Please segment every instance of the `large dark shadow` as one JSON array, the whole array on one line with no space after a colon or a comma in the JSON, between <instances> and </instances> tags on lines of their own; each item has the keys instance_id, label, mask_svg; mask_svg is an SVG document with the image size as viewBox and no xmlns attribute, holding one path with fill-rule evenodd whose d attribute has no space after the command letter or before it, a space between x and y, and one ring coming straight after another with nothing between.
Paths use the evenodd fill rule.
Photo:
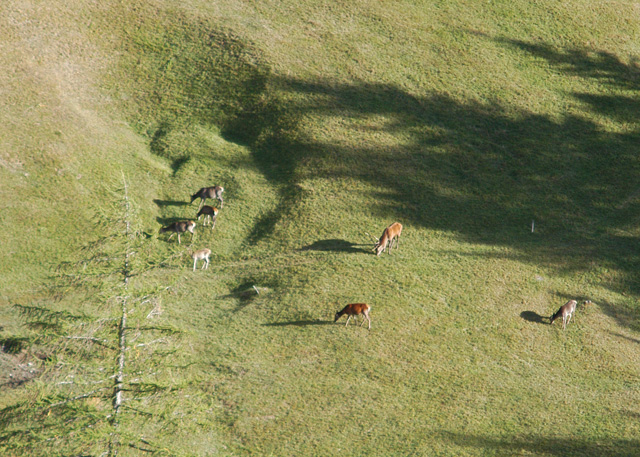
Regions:
<instances>
[{"instance_id":1,"label":"large dark shadow","mask_svg":"<svg viewBox=\"0 0 640 457\"><path fill-rule=\"evenodd\" d=\"M502 440L493 438L448 432L441 432L440 434L444 440L451 442L461 447L472 448L482 451L484 455L507 456L522 455L524 450L528 454L562 457L573 457L577 456L586 457L637 457L640 449L640 440L608 439L598 442L577 438L560 438L537 436L525 437L519 436Z\"/></svg>"},{"instance_id":2,"label":"large dark shadow","mask_svg":"<svg viewBox=\"0 0 640 457\"><path fill-rule=\"evenodd\" d=\"M523 311L520 315L520 317L529 322L543 324L549 324L549 316L542 316L535 312L531 311Z\"/></svg>"},{"instance_id":3,"label":"large dark shadow","mask_svg":"<svg viewBox=\"0 0 640 457\"><path fill-rule=\"evenodd\" d=\"M278 191L274 208L256 221L246 241L251 244L272 236L282 219L296 214L310 192L299 184L319 179L359 180L377 191L370 213L385 220L399 220L415 226L452 233L470 243L507 246L512 257L568 273L588 270L593 265L613 268L623 273L602 279L604 287L633 296L640 295L640 247L634 231L640 208L640 168L638 164L640 67L637 60L625 62L618 56L602 50L556 47L540 41L532 42L465 31L465 38L541 59L559 78L592 81L569 95L584 107L584 113L574 111L554 116L507 104L498 98L487 100L471 99L390 83L325 78L303 79L276 75L251 45L216 28L215 24L197 23L185 30L184 47L157 50L140 43L136 44L152 72L150 81L148 69L134 76L144 90L143 125L155 126L148 131L151 150L176 163L184 159L184 149L169 141L187 124L216 124L225 138L250 147L255 165ZM156 63L171 61L180 81L187 81L176 99L162 97L167 72ZM316 124L340 118L339 134L307 131L303 119ZM358 253L356 245L336 244L333 248L329 240L306 248ZM355 141L378 133L399 139L380 146L377 141ZM618 321L639 329L640 320L629 311ZM155 30L156 24L141 13L142 26ZM625 125L603 126L599 116ZM176 101L185 115L185 119L174 117ZM605 311L616 314L619 304L610 304ZM530 223L536 221L536 232L531 234Z\"/></svg>"},{"instance_id":4,"label":"large dark shadow","mask_svg":"<svg viewBox=\"0 0 640 457\"><path fill-rule=\"evenodd\" d=\"M240 139L250 146L257 164L266 177L281 189L278 208L257 222L250 241L254 242L271 235L282 217L287 217L306 196L296 183L316 179L358 179L383 190L374 196L378 204L370 209L375 216L399 220L415 225L454 233L464 241L515 248L508 254L515 259L538 264L566 273L588 270L592 265L611 266L624 274L606 278L605 287L631 295L640 295L640 244L626 229L640 211L640 172L638 165L639 125L608 131L586 114L593 112L629 122L639 122L636 97L628 95L570 93L585 104L585 115L569 113L557 118L502 105L499 100L484 102L457 99L441 93L412 93L392 84L357 82L348 83L327 79L303 80L269 75L266 87L276 87L281 96L274 95L270 102L252 106L225 131L230 137ZM546 59L563 76L597 79L606 89L638 90L638 63L624 64L619 58L605 52L554 48L545 45L485 36L480 39ZM377 147L366 143L330 142L306 135L295 120L305 118L342 118L345 131L360 135L368 129L402 137L395 147ZM344 240L323 240L302 248L307 250L363 252ZM634 328L640 327L639 319L628 314L618 321ZM371 121L372 127L361 126L368 117L386 120L383 124ZM531 220L535 220L536 232L531 234Z\"/></svg>"},{"instance_id":5,"label":"large dark shadow","mask_svg":"<svg viewBox=\"0 0 640 457\"><path fill-rule=\"evenodd\" d=\"M238 301L237 305L233 312L236 313L243 310L247 306L254 302L258 298L260 293L258 288L255 288L256 281L252 279L244 281L236 287L230 291L230 293L221 297L222 298L232 298Z\"/></svg>"},{"instance_id":6,"label":"large dark shadow","mask_svg":"<svg viewBox=\"0 0 640 457\"><path fill-rule=\"evenodd\" d=\"M373 250L360 247L363 246L372 246L369 244L357 244L341 239L329 239L325 240L319 240L309 245L303 247L298 250L303 251L342 252L355 253L371 253Z\"/></svg>"},{"instance_id":7,"label":"large dark shadow","mask_svg":"<svg viewBox=\"0 0 640 457\"><path fill-rule=\"evenodd\" d=\"M627 306L612 303L606 300L599 300L596 304L602 311L606 315L616 320L619 325L630 328L635 331L640 331L640 320L638 314L638 310Z\"/></svg>"}]
</instances>

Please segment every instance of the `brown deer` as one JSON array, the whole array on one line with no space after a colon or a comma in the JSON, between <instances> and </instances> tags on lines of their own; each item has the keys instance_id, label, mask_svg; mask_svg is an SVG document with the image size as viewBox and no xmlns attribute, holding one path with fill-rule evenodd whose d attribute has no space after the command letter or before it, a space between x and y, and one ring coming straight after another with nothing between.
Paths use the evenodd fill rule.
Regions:
<instances>
[{"instance_id":1,"label":"brown deer","mask_svg":"<svg viewBox=\"0 0 640 457\"><path fill-rule=\"evenodd\" d=\"M215 226L216 221L216 217L218 213L218 209L212 206L204 205L197 214L198 221L204 214L203 225L207 225L207 220L208 218L210 223L212 220L212 225L211 229L213 230Z\"/></svg>"},{"instance_id":2,"label":"brown deer","mask_svg":"<svg viewBox=\"0 0 640 457\"><path fill-rule=\"evenodd\" d=\"M223 203L222 193L224 192L224 188L220 186L215 186L211 187L202 188L197 192L191 196L191 205L196 198L200 198L201 202L199 208L204 205L206 198L213 199L218 199L221 204L221 208L223 208L224 202Z\"/></svg>"},{"instance_id":3,"label":"brown deer","mask_svg":"<svg viewBox=\"0 0 640 457\"><path fill-rule=\"evenodd\" d=\"M178 236L178 240L179 244L181 243L180 238L180 234L187 232L189 232L192 234L191 241L193 241L194 235L194 230L196 223L192 221L177 221L166 227L161 228L159 232L161 233L168 232L173 232L168 239L169 241L176 233Z\"/></svg>"},{"instance_id":4,"label":"brown deer","mask_svg":"<svg viewBox=\"0 0 640 457\"><path fill-rule=\"evenodd\" d=\"M577 304L577 300L570 300L559 308L557 312L550 317L550 324L552 324L557 318L561 316L563 321L563 331L571 319L571 318L576 309Z\"/></svg>"},{"instance_id":5,"label":"brown deer","mask_svg":"<svg viewBox=\"0 0 640 457\"><path fill-rule=\"evenodd\" d=\"M196 269L197 261L200 260L204 260L203 264L202 269L204 269L208 268L209 264L209 257L211 253L211 249L205 248L200 250L196 251L191 254L193 259L194 259L194 264L193 271L197 270Z\"/></svg>"},{"instance_id":6,"label":"brown deer","mask_svg":"<svg viewBox=\"0 0 640 457\"><path fill-rule=\"evenodd\" d=\"M396 250L399 246L399 238L402 232L403 227L401 223L395 222L389 226L385 229L382 235L377 241L374 246L373 250L375 250L377 256L380 256L384 251L388 245L388 251L389 255L395 238L396 244Z\"/></svg>"},{"instance_id":7,"label":"brown deer","mask_svg":"<svg viewBox=\"0 0 640 457\"><path fill-rule=\"evenodd\" d=\"M346 314L348 317L345 327L348 324L352 316L356 316L354 318L357 325L357 315L364 315L361 325L362 326L366 319L368 322L368 328L371 329L371 322L369 314L371 307L368 305L363 303L347 304L341 311L336 312L334 322L336 322L341 316Z\"/></svg>"}]
</instances>

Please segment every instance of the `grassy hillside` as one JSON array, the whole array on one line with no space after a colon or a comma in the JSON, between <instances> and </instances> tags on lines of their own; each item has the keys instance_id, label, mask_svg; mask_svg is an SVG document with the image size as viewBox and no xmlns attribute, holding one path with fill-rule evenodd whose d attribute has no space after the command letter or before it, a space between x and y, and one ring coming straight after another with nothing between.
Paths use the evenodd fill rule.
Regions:
<instances>
[{"instance_id":1,"label":"grassy hillside","mask_svg":"<svg viewBox=\"0 0 640 457\"><path fill-rule=\"evenodd\" d=\"M345 7L324 2L86 1L9 3L0 8L2 119L0 127L1 262L0 447L5 455L445 455L630 456L639 454L638 311L638 223L640 168L638 157L639 28L633 2L602 3L574 0L567 2L351 2ZM176 220L196 217L188 197L199 188L216 184L227 189L215 230L200 226L179 245L157 229ZM346 303L362 301L372 305L372 330L333 324L333 314ZM378 257L371 253L372 239L394 220L405 225L398 251ZM566 331L546 319L570 297L582 302ZM213 251L210 269L193 272L189 251L206 246Z\"/></svg>"}]
</instances>

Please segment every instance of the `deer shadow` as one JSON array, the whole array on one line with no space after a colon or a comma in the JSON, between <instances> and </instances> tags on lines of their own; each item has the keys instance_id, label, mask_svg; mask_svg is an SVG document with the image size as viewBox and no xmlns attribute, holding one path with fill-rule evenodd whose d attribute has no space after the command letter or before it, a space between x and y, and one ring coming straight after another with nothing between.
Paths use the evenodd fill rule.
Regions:
<instances>
[{"instance_id":1,"label":"deer shadow","mask_svg":"<svg viewBox=\"0 0 640 457\"><path fill-rule=\"evenodd\" d=\"M360 253L362 252L367 253L371 250L358 247L359 246L368 246L368 244L357 244L341 239L327 239L325 240L319 240L307 246L297 249L300 251L343 252L356 253Z\"/></svg>"},{"instance_id":2,"label":"deer shadow","mask_svg":"<svg viewBox=\"0 0 640 457\"><path fill-rule=\"evenodd\" d=\"M283 322L278 322L262 324L263 326L272 327L297 326L300 327L308 326L331 325L335 323L333 321L321 320L318 319L314 320L303 320Z\"/></svg>"},{"instance_id":3,"label":"deer shadow","mask_svg":"<svg viewBox=\"0 0 640 457\"><path fill-rule=\"evenodd\" d=\"M185 201L165 200L154 199L153 201L158 207L177 206L189 206L190 204L191 203Z\"/></svg>"},{"instance_id":4,"label":"deer shadow","mask_svg":"<svg viewBox=\"0 0 640 457\"><path fill-rule=\"evenodd\" d=\"M176 222L190 220L195 221L195 218L183 217L156 217L156 221L163 227L166 227Z\"/></svg>"},{"instance_id":5,"label":"deer shadow","mask_svg":"<svg viewBox=\"0 0 640 457\"><path fill-rule=\"evenodd\" d=\"M520 317L529 322L537 323L542 324L550 324L548 316L542 316L535 312L531 311L523 311L520 315Z\"/></svg>"}]
</instances>

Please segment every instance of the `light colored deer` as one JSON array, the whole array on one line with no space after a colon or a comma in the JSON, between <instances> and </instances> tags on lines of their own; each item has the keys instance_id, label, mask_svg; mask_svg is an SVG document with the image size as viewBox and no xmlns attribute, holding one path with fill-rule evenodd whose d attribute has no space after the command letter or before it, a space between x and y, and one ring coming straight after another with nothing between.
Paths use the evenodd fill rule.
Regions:
<instances>
[{"instance_id":1,"label":"light colored deer","mask_svg":"<svg viewBox=\"0 0 640 457\"><path fill-rule=\"evenodd\" d=\"M208 268L209 264L209 257L211 253L211 250L207 248L203 248L205 249L198 250L194 252L191 254L194 261L193 271L197 270L196 269L197 261L199 260L203 260L204 262L202 268L203 269L204 269Z\"/></svg>"},{"instance_id":2,"label":"light colored deer","mask_svg":"<svg viewBox=\"0 0 640 457\"><path fill-rule=\"evenodd\" d=\"M211 222L212 220L212 225L211 229L213 230L215 226L216 221L216 217L218 213L218 209L212 206L204 205L200 210L197 215L197 219L199 220L201 216L204 216L203 222L203 226L207 224L207 218Z\"/></svg>"},{"instance_id":3,"label":"light colored deer","mask_svg":"<svg viewBox=\"0 0 640 457\"><path fill-rule=\"evenodd\" d=\"M371 307L368 305L363 303L347 304L341 311L336 312L334 322L336 322L341 316L346 314L348 317L345 327L348 324L352 316L356 316L354 318L357 325L357 315L364 315L361 325L362 326L366 319L368 322L368 328L371 329L371 322L369 314Z\"/></svg>"},{"instance_id":4,"label":"light colored deer","mask_svg":"<svg viewBox=\"0 0 640 457\"><path fill-rule=\"evenodd\" d=\"M191 203L199 197L201 201L199 208L204 205L206 198L213 199L218 199L221 204L221 208L223 208L224 202L223 203L222 193L224 192L224 188L220 186L215 186L211 187L202 188L197 192L191 196Z\"/></svg>"},{"instance_id":5,"label":"light colored deer","mask_svg":"<svg viewBox=\"0 0 640 457\"><path fill-rule=\"evenodd\" d=\"M380 256L384 251L388 245L388 251L389 255L395 238L396 244L396 250L399 246L399 238L402 232L403 226L399 222L395 222L387 227L384 231L382 235L375 244L373 250L376 250L376 255Z\"/></svg>"},{"instance_id":6,"label":"light colored deer","mask_svg":"<svg viewBox=\"0 0 640 457\"><path fill-rule=\"evenodd\" d=\"M557 312L550 317L550 324L552 324L557 318L561 316L563 321L563 331L571 319L571 318L576 309L577 304L577 300L570 300L559 308Z\"/></svg>"},{"instance_id":7,"label":"light colored deer","mask_svg":"<svg viewBox=\"0 0 640 457\"><path fill-rule=\"evenodd\" d=\"M182 233L189 232L192 234L191 241L193 241L194 235L194 230L196 223L192 221L179 221L173 223L166 227L161 228L159 232L161 233L168 232L173 232L168 239L169 241L176 233L178 236L178 240L179 244L181 243L180 236Z\"/></svg>"}]
</instances>

